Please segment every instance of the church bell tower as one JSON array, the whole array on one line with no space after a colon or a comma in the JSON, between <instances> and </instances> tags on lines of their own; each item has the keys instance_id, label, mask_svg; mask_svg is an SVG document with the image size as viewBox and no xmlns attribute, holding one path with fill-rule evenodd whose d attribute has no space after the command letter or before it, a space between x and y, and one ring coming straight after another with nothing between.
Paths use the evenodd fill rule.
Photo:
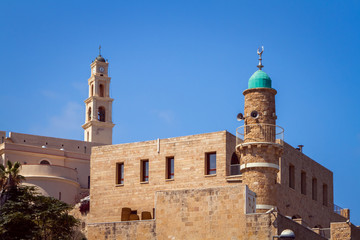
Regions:
<instances>
[{"instance_id":1,"label":"church bell tower","mask_svg":"<svg viewBox=\"0 0 360 240\"><path fill-rule=\"evenodd\" d=\"M86 111L85 122L82 126L84 130L84 141L100 143L107 144L112 144L112 130L115 124L112 123L112 104L113 100L110 96L110 79L111 79L108 75L108 68L109 64L101 55L101 47L99 47L99 55L91 64L91 75L88 80L89 90L89 97L85 101Z\"/></svg>"},{"instance_id":2,"label":"church bell tower","mask_svg":"<svg viewBox=\"0 0 360 240\"><path fill-rule=\"evenodd\" d=\"M258 70L249 78L248 87L243 93L245 99L243 116L239 114L244 121L244 125L237 129L237 142L236 149L237 153L240 157L240 170L243 177L243 181L250 189L256 193L256 212L264 212L277 206L278 198L278 190L277 175L279 171L279 160L283 151L283 128L276 125L275 96L277 91L271 87L271 78L263 71L262 58L263 48L258 50L259 60Z\"/></svg>"}]
</instances>

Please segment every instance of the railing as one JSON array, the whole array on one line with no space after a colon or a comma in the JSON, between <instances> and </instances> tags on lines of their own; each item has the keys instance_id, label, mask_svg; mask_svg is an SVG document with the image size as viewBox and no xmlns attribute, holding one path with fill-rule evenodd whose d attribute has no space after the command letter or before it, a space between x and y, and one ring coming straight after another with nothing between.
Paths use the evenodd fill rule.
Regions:
<instances>
[{"instance_id":1,"label":"railing","mask_svg":"<svg viewBox=\"0 0 360 240\"><path fill-rule=\"evenodd\" d=\"M344 209L339 206L334 204L334 209L333 209L335 213L340 214L338 215L342 215L342 210Z\"/></svg>"},{"instance_id":2,"label":"railing","mask_svg":"<svg viewBox=\"0 0 360 240\"><path fill-rule=\"evenodd\" d=\"M230 166L230 175L239 175L241 174L240 169L240 164L233 164L231 165Z\"/></svg>"},{"instance_id":3,"label":"railing","mask_svg":"<svg viewBox=\"0 0 360 240\"><path fill-rule=\"evenodd\" d=\"M245 125L241 126L236 129L236 145L247 143L260 142L283 144L284 134L284 129L281 127L276 125L263 123L259 123L257 124L253 124Z\"/></svg>"}]
</instances>

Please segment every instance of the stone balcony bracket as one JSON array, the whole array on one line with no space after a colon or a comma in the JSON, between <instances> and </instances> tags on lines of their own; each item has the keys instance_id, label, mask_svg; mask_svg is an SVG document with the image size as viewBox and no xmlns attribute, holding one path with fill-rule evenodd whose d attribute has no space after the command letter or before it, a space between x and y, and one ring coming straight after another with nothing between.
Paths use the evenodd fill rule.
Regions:
<instances>
[{"instance_id":1,"label":"stone balcony bracket","mask_svg":"<svg viewBox=\"0 0 360 240\"><path fill-rule=\"evenodd\" d=\"M242 154L240 155L246 155L246 153L252 153L255 149L260 148L267 148L266 151L270 153L275 151L275 154L282 155L283 151L283 145L278 143L268 142L246 142L248 143L243 143L239 144L236 146L236 150Z\"/></svg>"}]
</instances>

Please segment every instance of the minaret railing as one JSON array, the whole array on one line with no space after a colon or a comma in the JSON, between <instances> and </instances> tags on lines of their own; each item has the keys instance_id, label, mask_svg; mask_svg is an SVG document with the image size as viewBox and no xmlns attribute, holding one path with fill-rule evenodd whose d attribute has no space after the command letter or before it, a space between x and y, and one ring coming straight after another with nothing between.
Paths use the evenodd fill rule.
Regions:
<instances>
[{"instance_id":1,"label":"minaret railing","mask_svg":"<svg viewBox=\"0 0 360 240\"><path fill-rule=\"evenodd\" d=\"M236 129L236 145L238 146L239 145L255 143L272 143L276 144L283 145L284 135L284 129L281 127L276 125L263 123L256 123L258 124L253 124L245 125L241 126Z\"/></svg>"}]
</instances>

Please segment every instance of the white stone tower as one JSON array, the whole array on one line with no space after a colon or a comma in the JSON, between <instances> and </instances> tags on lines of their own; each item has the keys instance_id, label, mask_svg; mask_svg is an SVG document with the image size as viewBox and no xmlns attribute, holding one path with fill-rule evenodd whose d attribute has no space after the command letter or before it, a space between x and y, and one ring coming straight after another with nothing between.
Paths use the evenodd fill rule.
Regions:
<instances>
[{"instance_id":1,"label":"white stone tower","mask_svg":"<svg viewBox=\"0 0 360 240\"><path fill-rule=\"evenodd\" d=\"M82 126L84 130L84 139L85 141L101 143L106 144L112 144L112 130L115 124L112 123L112 104L113 100L110 96L110 79L111 79L108 75L108 67L109 63L101 56L101 47L99 47L99 55L91 64L91 76L88 80L89 90L89 97L85 101L86 109L85 124Z\"/></svg>"}]
</instances>

